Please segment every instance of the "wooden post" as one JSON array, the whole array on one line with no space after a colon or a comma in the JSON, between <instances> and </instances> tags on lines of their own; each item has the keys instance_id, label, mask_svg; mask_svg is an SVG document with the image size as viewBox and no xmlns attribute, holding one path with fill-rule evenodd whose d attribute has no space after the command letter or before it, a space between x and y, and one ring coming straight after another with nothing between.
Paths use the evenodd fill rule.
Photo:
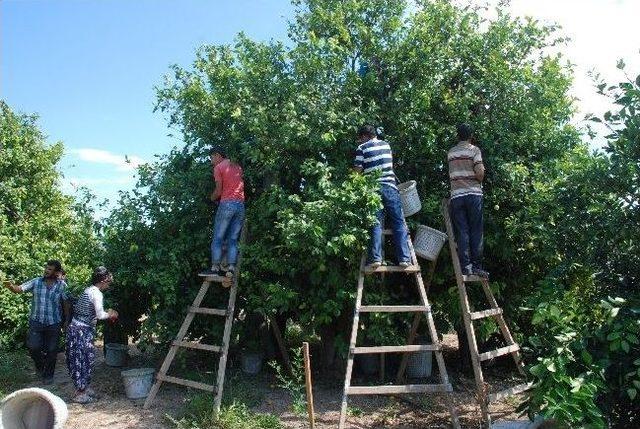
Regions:
<instances>
[{"instance_id":1,"label":"wooden post","mask_svg":"<svg viewBox=\"0 0 640 429\"><path fill-rule=\"evenodd\" d=\"M315 421L313 401L312 383L311 374L311 369L309 349L309 342L303 342L303 350L305 373L306 396L307 398L307 408L309 417L310 427L311 429L315 429Z\"/></svg>"}]
</instances>

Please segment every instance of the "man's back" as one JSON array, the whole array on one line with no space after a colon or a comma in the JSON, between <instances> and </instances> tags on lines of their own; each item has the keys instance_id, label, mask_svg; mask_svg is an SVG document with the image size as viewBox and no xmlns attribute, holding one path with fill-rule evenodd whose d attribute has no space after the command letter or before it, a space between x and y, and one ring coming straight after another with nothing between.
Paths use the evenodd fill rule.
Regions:
<instances>
[{"instance_id":1,"label":"man's back","mask_svg":"<svg viewBox=\"0 0 640 429\"><path fill-rule=\"evenodd\" d=\"M449 174L451 189L451 199L467 195L483 195L481 182L476 178L475 167L483 162L480 149L467 141L462 141L448 151L448 156Z\"/></svg>"},{"instance_id":2,"label":"man's back","mask_svg":"<svg viewBox=\"0 0 640 429\"><path fill-rule=\"evenodd\" d=\"M381 183L395 188L396 179L393 169L393 159L391 146L385 141L374 138L359 145L356 150L354 166L361 168L364 174L369 174L375 172L380 172L380 178L377 180Z\"/></svg>"},{"instance_id":3,"label":"man's back","mask_svg":"<svg viewBox=\"0 0 640 429\"><path fill-rule=\"evenodd\" d=\"M221 201L244 201L244 191L243 172L241 167L237 163L232 163L229 159L225 159L214 167L214 178L222 187L222 192L220 198Z\"/></svg>"}]
</instances>

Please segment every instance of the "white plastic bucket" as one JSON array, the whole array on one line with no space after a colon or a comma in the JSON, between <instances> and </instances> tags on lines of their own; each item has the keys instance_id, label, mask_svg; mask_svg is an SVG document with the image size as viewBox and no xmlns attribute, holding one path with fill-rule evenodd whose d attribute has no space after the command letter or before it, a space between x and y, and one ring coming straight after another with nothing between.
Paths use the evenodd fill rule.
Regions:
<instances>
[{"instance_id":1,"label":"white plastic bucket","mask_svg":"<svg viewBox=\"0 0 640 429\"><path fill-rule=\"evenodd\" d=\"M138 368L121 371L121 373L126 395L129 399L136 399L145 398L148 394L152 386L155 370L152 368Z\"/></svg>"},{"instance_id":2,"label":"white plastic bucket","mask_svg":"<svg viewBox=\"0 0 640 429\"><path fill-rule=\"evenodd\" d=\"M128 347L127 345L116 343L106 343L105 346L105 363L110 366L121 367L125 365L127 357Z\"/></svg>"},{"instance_id":3,"label":"white plastic bucket","mask_svg":"<svg viewBox=\"0 0 640 429\"><path fill-rule=\"evenodd\" d=\"M0 429L62 429L68 417L68 411L67 406L63 400L47 390L38 388L28 388L16 391L4 398L0 404Z\"/></svg>"},{"instance_id":4,"label":"white plastic bucket","mask_svg":"<svg viewBox=\"0 0 640 429\"><path fill-rule=\"evenodd\" d=\"M413 241L414 248L416 255L431 261L435 261L447 238L445 233L423 225L418 225L415 237Z\"/></svg>"},{"instance_id":5,"label":"white plastic bucket","mask_svg":"<svg viewBox=\"0 0 640 429\"><path fill-rule=\"evenodd\" d=\"M417 190L417 184L415 180L412 180L407 182L399 184L398 187L402 204L404 216L407 217L417 213L421 210L421 202Z\"/></svg>"}]
</instances>

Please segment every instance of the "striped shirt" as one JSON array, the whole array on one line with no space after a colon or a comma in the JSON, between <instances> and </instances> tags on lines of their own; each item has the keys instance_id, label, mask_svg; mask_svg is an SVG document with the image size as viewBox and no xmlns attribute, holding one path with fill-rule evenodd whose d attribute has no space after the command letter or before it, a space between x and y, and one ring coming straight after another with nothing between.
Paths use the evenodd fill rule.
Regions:
<instances>
[{"instance_id":1,"label":"striped shirt","mask_svg":"<svg viewBox=\"0 0 640 429\"><path fill-rule=\"evenodd\" d=\"M66 283L61 280L56 280L52 285L47 286L44 277L37 277L25 283L20 286L23 292L32 292L32 301L30 313L30 320L36 321L46 326L62 322L62 301L68 300L69 296Z\"/></svg>"},{"instance_id":2,"label":"striped shirt","mask_svg":"<svg viewBox=\"0 0 640 429\"><path fill-rule=\"evenodd\" d=\"M354 163L354 167L361 168L364 174L369 174L373 172L379 172L381 176L377 179L381 184L396 188L396 177L393 170L393 159L391 147L387 142L374 138L359 145L356 150Z\"/></svg>"},{"instance_id":3,"label":"striped shirt","mask_svg":"<svg viewBox=\"0 0 640 429\"><path fill-rule=\"evenodd\" d=\"M483 195L482 184L476 177L474 168L478 165L483 163L481 152L479 148L466 141L462 141L448 151L448 156L449 174L451 189L451 199L468 195Z\"/></svg>"},{"instance_id":4,"label":"striped shirt","mask_svg":"<svg viewBox=\"0 0 640 429\"><path fill-rule=\"evenodd\" d=\"M93 285L86 288L80 296L74 306L73 313L73 318L72 322L90 326L95 326L98 318L101 320L109 318L109 314L103 310L103 295L97 286Z\"/></svg>"}]
</instances>

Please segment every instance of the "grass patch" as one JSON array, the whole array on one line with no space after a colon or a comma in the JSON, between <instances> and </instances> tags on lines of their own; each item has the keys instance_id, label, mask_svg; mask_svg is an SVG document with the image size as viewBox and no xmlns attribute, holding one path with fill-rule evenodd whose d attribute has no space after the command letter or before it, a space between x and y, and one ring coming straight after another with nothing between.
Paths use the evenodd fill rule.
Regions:
<instances>
[{"instance_id":1,"label":"grass patch","mask_svg":"<svg viewBox=\"0 0 640 429\"><path fill-rule=\"evenodd\" d=\"M31 372L32 362L27 352L23 350L15 351L3 352L0 361L0 399L12 392L21 388L26 384L31 381Z\"/></svg>"},{"instance_id":2,"label":"grass patch","mask_svg":"<svg viewBox=\"0 0 640 429\"><path fill-rule=\"evenodd\" d=\"M252 412L245 404L233 403L230 405L223 407L217 416L213 413L211 399L211 395L199 395L194 397L187 407L186 415L179 420L167 416L167 419L174 424L176 429L282 429L282 425L278 417L270 414L263 414Z\"/></svg>"}]
</instances>

